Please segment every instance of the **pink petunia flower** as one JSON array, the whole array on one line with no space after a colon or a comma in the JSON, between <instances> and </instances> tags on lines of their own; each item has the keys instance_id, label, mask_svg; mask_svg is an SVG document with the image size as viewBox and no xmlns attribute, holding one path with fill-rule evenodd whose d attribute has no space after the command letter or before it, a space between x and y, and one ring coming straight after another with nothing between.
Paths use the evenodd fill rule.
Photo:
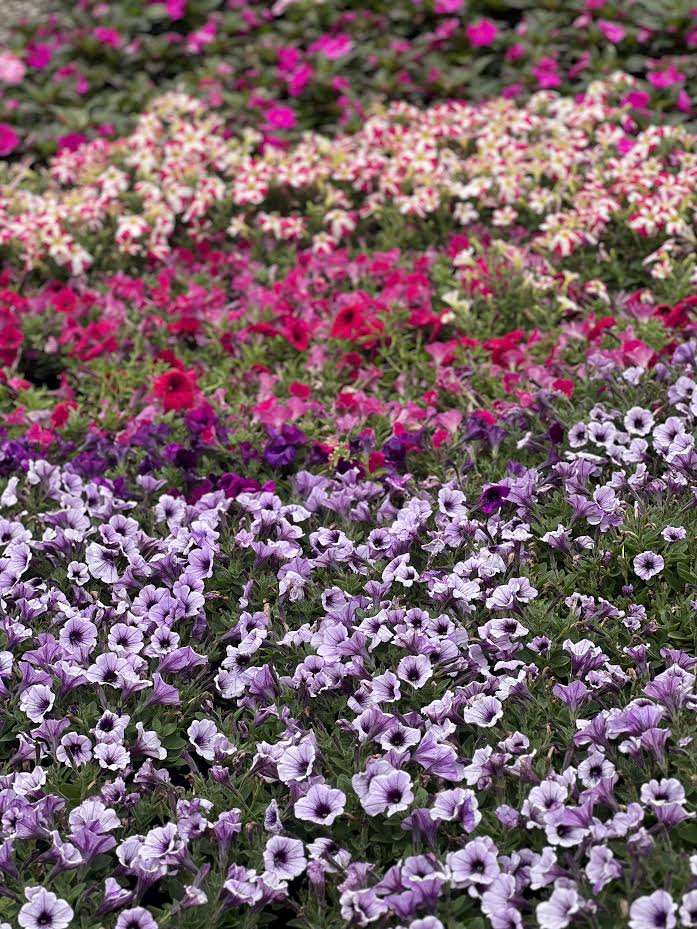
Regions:
<instances>
[{"instance_id":1,"label":"pink petunia flower","mask_svg":"<svg viewBox=\"0 0 697 929\"><path fill-rule=\"evenodd\" d=\"M626 37L626 29L617 23L605 20L600 20L598 23L598 28L605 38L614 44L621 42Z\"/></svg>"},{"instance_id":2,"label":"pink petunia flower","mask_svg":"<svg viewBox=\"0 0 697 929\"><path fill-rule=\"evenodd\" d=\"M321 53L327 59L331 61L337 60L350 52L353 46L351 38L347 34L341 33L334 36L326 34L322 36L309 46L308 51L310 54Z\"/></svg>"},{"instance_id":3,"label":"pink petunia flower","mask_svg":"<svg viewBox=\"0 0 697 929\"><path fill-rule=\"evenodd\" d=\"M12 153L20 145L20 138L11 126L6 123L0 123L0 157L4 157Z\"/></svg>"},{"instance_id":4,"label":"pink petunia flower","mask_svg":"<svg viewBox=\"0 0 697 929\"><path fill-rule=\"evenodd\" d=\"M121 46L122 42L122 38L116 30L105 27L98 27L93 30L93 36L100 42L113 48L117 48Z\"/></svg>"},{"instance_id":5,"label":"pink petunia flower","mask_svg":"<svg viewBox=\"0 0 697 929\"><path fill-rule=\"evenodd\" d=\"M27 65L37 70L42 70L49 65L53 57L53 50L49 45L43 44L35 44L28 47L28 53L26 61Z\"/></svg>"},{"instance_id":6,"label":"pink petunia flower","mask_svg":"<svg viewBox=\"0 0 697 929\"><path fill-rule=\"evenodd\" d=\"M671 63L664 69L660 71L653 71L648 74L647 79L652 86L657 89L664 89L683 82L685 78L685 74L677 70L675 64Z\"/></svg>"},{"instance_id":7,"label":"pink petunia flower","mask_svg":"<svg viewBox=\"0 0 697 929\"><path fill-rule=\"evenodd\" d=\"M292 129L296 121L296 117L294 111L289 107L278 105L274 105L266 113L266 121L272 128L277 130L282 129Z\"/></svg>"},{"instance_id":8,"label":"pink petunia flower","mask_svg":"<svg viewBox=\"0 0 697 929\"><path fill-rule=\"evenodd\" d=\"M487 18L482 18L467 26L465 31L468 39L471 45L476 48L489 46L496 40L498 33L498 29L495 23L491 20Z\"/></svg>"},{"instance_id":9,"label":"pink petunia flower","mask_svg":"<svg viewBox=\"0 0 697 929\"><path fill-rule=\"evenodd\" d=\"M21 83L26 73L26 67L22 61L15 55L10 52L2 52L0 55L0 82L11 85L16 85Z\"/></svg>"},{"instance_id":10,"label":"pink petunia flower","mask_svg":"<svg viewBox=\"0 0 697 929\"><path fill-rule=\"evenodd\" d=\"M182 18L185 14L188 0L166 0L166 10L170 20L174 21Z\"/></svg>"}]
</instances>

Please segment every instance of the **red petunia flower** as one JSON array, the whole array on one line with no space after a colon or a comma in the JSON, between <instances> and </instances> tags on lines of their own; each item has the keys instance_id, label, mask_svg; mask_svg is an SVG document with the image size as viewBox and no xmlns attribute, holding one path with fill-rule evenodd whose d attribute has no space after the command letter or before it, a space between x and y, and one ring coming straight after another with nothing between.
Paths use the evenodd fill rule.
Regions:
<instances>
[{"instance_id":1,"label":"red petunia flower","mask_svg":"<svg viewBox=\"0 0 697 929\"><path fill-rule=\"evenodd\" d=\"M307 384L295 381L289 385L289 393L293 396L305 400L309 398L311 394L311 389Z\"/></svg>"},{"instance_id":2,"label":"red petunia flower","mask_svg":"<svg viewBox=\"0 0 697 929\"><path fill-rule=\"evenodd\" d=\"M355 303L342 307L335 317L331 331L332 338L347 339L353 339L356 335L360 334L365 330L366 322L365 314L361 306Z\"/></svg>"},{"instance_id":3,"label":"red petunia flower","mask_svg":"<svg viewBox=\"0 0 697 929\"><path fill-rule=\"evenodd\" d=\"M568 397L571 398L574 392L574 385L573 381L566 379L555 379L552 383L552 388L563 393Z\"/></svg>"},{"instance_id":4,"label":"red petunia flower","mask_svg":"<svg viewBox=\"0 0 697 929\"><path fill-rule=\"evenodd\" d=\"M307 323L300 319L288 316L283 320L284 326L282 334L291 345L299 351L305 351L309 346L311 339L311 330Z\"/></svg>"},{"instance_id":5,"label":"red petunia flower","mask_svg":"<svg viewBox=\"0 0 697 929\"><path fill-rule=\"evenodd\" d=\"M68 287L63 287L52 294L51 299L54 309L58 312L68 314L74 311L77 304L76 294Z\"/></svg>"},{"instance_id":6,"label":"red petunia flower","mask_svg":"<svg viewBox=\"0 0 697 929\"><path fill-rule=\"evenodd\" d=\"M77 408L77 403L73 401L66 401L56 405L51 414L51 422L54 429L60 429L67 423L71 411Z\"/></svg>"},{"instance_id":7,"label":"red petunia flower","mask_svg":"<svg viewBox=\"0 0 697 929\"><path fill-rule=\"evenodd\" d=\"M173 410L178 411L191 409L195 405L197 392L195 380L187 372L176 370L171 370L154 380L154 394L162 403L165 411Z\"/></svg>"}]
</instances>

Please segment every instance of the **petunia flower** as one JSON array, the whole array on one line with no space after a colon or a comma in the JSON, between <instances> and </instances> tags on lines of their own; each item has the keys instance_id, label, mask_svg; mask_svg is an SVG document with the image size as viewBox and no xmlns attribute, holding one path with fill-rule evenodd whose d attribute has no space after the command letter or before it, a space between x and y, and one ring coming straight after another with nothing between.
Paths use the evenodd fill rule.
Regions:
<instances>
[{"instance_id":1,"label":"petunia flower","mask_svg":"<svg viewBox=\"0 0 697 929\"><path fill-rule=\"evenodd\" d=\"M263 859L265 868L264 877L272 886L280 882L289 881L303 873L306 867L307 862L304 852L304 846L300 840L282 836L274 836L267 842L263 855Z\"/></svg>"},{"instance_id":2,"label":"petunia flower","mask_svg":"<svg viewBox=\"0 0 697 929\"><path fill-rule=\"evenodd\" d=\"M324 784L313 784L306 794L297 801L294 806L294 814L299 819L323 825L331 825L344 811L346 800L345 794L340 790L331 788Z\"/></svg>"},{"instance_id":3,"label":"petunia flower","mask_svg":"<svg viewBox=\"0 0 697 929\"><path fill-rule=\"evenodd\" d=\"M24 892L28 902L21 907L18 917L18 925L24 929L65 929L72 921L74 915L73 910L67 902L59 898L52 892L42 887L26 887Z\"/></svg>"},{"instance_id":4,"label":"petunia flower","mask_svg":"<svg viewBox=\"0 0 697 929\"><path fill-rule=\"evenodd\" d=\"M633 567L636 574L643 580L648 580L660 573L666 565L662 556L651 551L645 551L636 556L633 560Z\"/></svg>"},{"instance_id":5,"label":"petunia flower","mask_svg":"<svg viewBox=\"0 0 697 929\"><path fill-rule=\"evenodd\" d=\"M632 902L629 909L629 929L674 929L677 923L675 915L677 906L670 894L663 890L657 890L649 895L639 897Z\"/></svg>"}]
</instances>

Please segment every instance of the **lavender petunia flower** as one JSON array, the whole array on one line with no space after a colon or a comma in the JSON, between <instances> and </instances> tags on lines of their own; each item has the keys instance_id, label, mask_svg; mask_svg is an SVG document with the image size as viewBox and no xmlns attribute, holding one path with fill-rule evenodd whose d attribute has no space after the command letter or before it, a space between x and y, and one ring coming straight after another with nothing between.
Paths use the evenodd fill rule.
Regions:
<instances>
[{"instance_id":1,"label":"lavender petunia flower","mask_svg":"<svg viewBox=\"0 0 697 929\"><path fill-rule=\"evenodd\" d=\"M446 860L453 887L466 887L474 885L488 886L498 875L500 870L497 860L497 849L490 837L486 836L469 841L463 849L448 854Z\"/></svg>"},{"instance_id":2,"label":"lavender petunia flower","mask_svg":"<svg viewBox=\"0 0 697 929\"><path fill-rule=\"evenodd\" d=\"M226 880L223 886L227 899L235 905L254 905L261 900L264 891L256 871L232 864L228 870Z\"/></svg>"},{"instance_id":3,"label":"lavender petunia flower","mask_svg":"<svg viewBox=\"0 0 697 929\"><path fill-rule=\"evenodd\" d=\"M609 882L621 878L623 872L621 864L616 860L611 849L605 846L593 846L590 850L588 863L585 868L586 875L591 883L594 893L598 894Z\"/></svg>"},{"instance_id":4,"label":"lavender petunia flower","mask_svg":"<svg viewBox=\"0 0 697 929\"><path fill-rule=\"evenodd\" d=\"M664 540L670 544L674 544L683 540L687 537L687 530L681 526L679 527L667 526L661 531L661 535Z\"/></svg>"},{"instance_id":5,"label":"lavender petunia flower","mask_svg":"<svg viewBox=\"0 0 697 929\"><path fill-rule=\"evenodd\" d=\"M24 892L28 902L21 907L18 917L18 925L24 929L64 929L71 923L74 914L72 909L67 902L59 898L53 893L41 887L26 887Z\"/></svg>"},{"instance_id":6,"label":"lavender petunia flower","mask_svg":"<svg viewBox=\"0 0 697 929\"><path fill-rule=\"evenodd\" d=\"M436 795L433 807L430 812L431 818L435 821L456 821L461 824L465 832L471 833L481 821L482 815L479 811L476 796L472 790L461 788L442 791Z\"/></svg>"},{"instance_id":7,"label":"lavender petunia flower","mask_svg":"<svg viewBox=\"0 0 697 929\"><path fill-rule=\"evenodd\" d=\"M649 895L643 896L633 901L629 910L629 929L674 929L676 922L675 914L677 906L670 894L663 890L658 890Z\"/></svg>"},{"instance_id":8,"label":"lavender petunia flower","mask_svg":"<svg viewBox=\"0 0 697 929\"><path fill-rule=\"evenodd\" d=\"M651 412L641 407L635 406L628 410L624 417L623 421L626 431L634 435L645 436L652 430L654 424L654 417Z\"/></svg>"},{"instance_id":9,"label":"lavender petunia flower","mask_svg":"<svg viewBox=\"0 0 697 929\"><path fill-rule=\"evenodd\" d=\"M679 910L680 920L683 927L697 927L697 890L691 890L685 894L682 898Z\"/></svg>"},{"instance_id":10,"label":"lavender petunia flower","mask_svg":"<svg viewBox=\"0 0 697 929\"><path fill-rule=\"evenodd\" d=\"M263 854L265 869L264 879L270 881L272 885L284 881L289 881L303 873L306 867L306 861L303 843L299 840L281 836L274 836L268 841Z\"/></svg>"},{"instance_id":11,"label":"lavender petunia flower","mask_svg":"<svg viewBox=\"0 0 697 929\"><path fill-rule=\"evenodd\" d=\"M115 929L158 929L158 924L149 912L143 907L138 906L122 911L119 915L115 925Z\"/></svg>"},{"instance_id":12,"label":"lavender petunia flower","mask_svg":"<svg viewBox=\"0 0 697 929\"><path fill-rule=\"evenodd\" d=\"M296 746L291 746L284 751L277 764L278 775L280 780L287 784L293 781L302 781L308 778L312 772L316 756L316 750L312 741L307 739Z\"/></svg>"},{"instance_id":13,"label":"lavender petunia flower","mask_svg":"<svg viewBox=\"0 0 697 929\"><path fill-rule=\"evenodd\" d=\"M541 929L565 929L570 923L574 915L579 911L581 902L574 883L558 881L549 899L537 905L536 910L537 921Z\"/></svg>"},{"instance_id":14,"label":"lavender petunia flower","mask_svg":"<svg viewBox=\"0 0 697 929\"><path fill-rule=\"evenodd\" d=\"M645 551L637 555L633 560L633 567L636 574L643 580L648 580L661 572L665 565L664 558L660 555L651 551Z\"/></svg>"},{"instance_id":15,"label":"lavender petunia flower","mask_svg":"<svg viewBox=\"0 0 697 929\"><path fill-rule=\"evenodd\" d=\"M369 815L374 816L384 812L388 817L409 807L414 799L411 778L407 772L399 770L392 770L391 772L375 776L370 782L366 797L361 799L363 807Z\"/></svg>"},{"instance_id":16,"label":"lavender petunia flower","mask_svg":"<svg viewBox=\"0 0 697 929\"><path fill-rule=\"evenodd\" d=\"M514 577L504 584L498 586L486 600L486 608L494 610L509 610L518 604L526 604L538 596L538 590L532 587L527 577Z\"/></svg>"},{"instance_id":17,"label":"lavender petunia flower","mask_svg":"<svg viewBox=\"0 0 697 929\"><path fill-rule=\"evenodd\" d=\"M432 676L433 672L430 661L427 655L417 655L415 656L408 656L400 660L397 669L397 674L400 679L406 682L416 689L423 687Z\"/></svg>"},{"instance_id":18,"label":"lavender petunia flower","mask_svg":"<svg viewBox=\"0 0 697 929\"><path fill-rule=\"evenodd\" d=\"M483 695L479 695L472 700L470 705L463 708L462 712L462 716L465 722L484 728L490 728L494 726L503 715L503 708L502 704L496 697Z\"/></svg>"},{"instance_id":19,"label":"lavender petunia flower","mask_svg":"<svg viewBox=\"0 0 697 929\"><path fill-rule=\"evenodd\" d=\"M344 811L346 800L345 794L340 790L331 788L323 784L316 784L311 786L306 795L298 800L294 806L295 816L299 819L323 825L331 825Z\"/></svg>"}]
</instances>

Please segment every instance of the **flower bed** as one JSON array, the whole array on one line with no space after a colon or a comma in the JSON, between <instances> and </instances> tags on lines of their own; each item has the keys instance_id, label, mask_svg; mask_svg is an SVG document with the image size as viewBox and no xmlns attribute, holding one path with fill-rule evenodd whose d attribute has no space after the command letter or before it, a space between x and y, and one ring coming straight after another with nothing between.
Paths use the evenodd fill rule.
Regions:
<instances>
[{"instance_id":1,"label":"flower bed","mask_svg":"<svg viewBox=\"0 0 697 929\"><path fill-rule=\"evenodd\" d=\"M676 927L697 923L695 691L697 346L694 241L696 138L685 125L643 124L629 106L643 84L615 72L574 98L547 89L525 101L412 103L429 93L424 82L352 129L333 125L278 146L253 129L230 133L228 110L178 91L154 98L127 136L66 147L44 165L6 164L0 177L0 929L116 929L374 926L379 929ZM339 62L360 33L335 34L311 52ZM465 34L475 48L496 47L494 25L466 19ZM307 6L291 5L261 27L248 53ZM192 3L166 7L185 34L199 12ZM438 1L423 16L457 19L460 5ZM122 47L105 26L100 40L116 52ZM539 15L522 12L518 32Z\"/></svg>"},{"instance_id":2,"label":"flower bed","mask_svg":"<svg viewBox=\"0 0 697 929\"><path fill-rule=\"evenodd\" d=\"M303 130L359 126L372 101L403 99L416 103L457 98L520 97L538 90L578 91L620 67L642 80L628 98L638 116L661 113L681 120L693 114L697 76L693 51L697 38L696 12L685 5L598 2L591 0L556 3L494 3L487 0L411 0L319 3L314 0L282 0L274 4L241 0L168 0L162 4L135 0L112 2L55 2L56 14L17 30L12 46L0 54L0 157L27 152L43 157L58 148L73 148L86 138L125 134L147 100L169 84L201 93L236 130L245 125L261 130L271 144L283 143Z\"/></svg>"},{"instance_id":3,"label":"flower bed","mask_svg":"<svg viewBox=\"0 0 697 929\"><path fill-rule=\"evenodd\" d=\"M694 560L687 541L694 533L696 345L690 341L676 349L669 367L604 378L605 398L571 429L567 441L533 450L523 441L518 460L491 466L487 484L469 478L367 479L352 468L336 478L299 471L282 495L250 485L222 486L188 503L154 476L91 478L84 457L61 468L37 459L2 492L3 712L9 771L3 778L3 868L10 891L0 910L31 926L46 908L55 925L67 926L74 911L87 926L115 917L117 926L151 926L165 914L194 926L204 912L223 926L266 913L304 925L381 924L435 927L484 915L492 925L617 924L628 907L633 928L681 907L683 925L690 925L694 749Z\"/></svg>"},{"instance_id":4,"label":"flower bed","mask_svg":"<svg viewBox=\"0 0 697 929\"><path fill-rule=\"evenodd\" d=\"M3 292L3 360L15 369L9 378L6 426L11 439L24 434L43 451L65 439L83 441L88 426L126 443L139 428L167 421L174 443L194 438L200 454L236 447L241 470L255 456L274 468L297 467L306 451L314 461L343 460L372 470L387 465L403 470L408 452L454 451L463 432L499 442L504 417L524 417L540 393L556 401L553 417L570 426L571 398L591 403L594 393L588 363L649 366L692 330L694 140L683 128L639 128L611 100L625 92L628 78L618 77L579 103L544 93L522 109L511 103L438 106L424 112L400 105L332 144L317 136L284 153L223 138L219 121L189 97L165 96L145 115L129 142L97 142L56 157L45 171L10 170L0 211L0 236L8 261Z\"/></svg>"}]
</instances>

